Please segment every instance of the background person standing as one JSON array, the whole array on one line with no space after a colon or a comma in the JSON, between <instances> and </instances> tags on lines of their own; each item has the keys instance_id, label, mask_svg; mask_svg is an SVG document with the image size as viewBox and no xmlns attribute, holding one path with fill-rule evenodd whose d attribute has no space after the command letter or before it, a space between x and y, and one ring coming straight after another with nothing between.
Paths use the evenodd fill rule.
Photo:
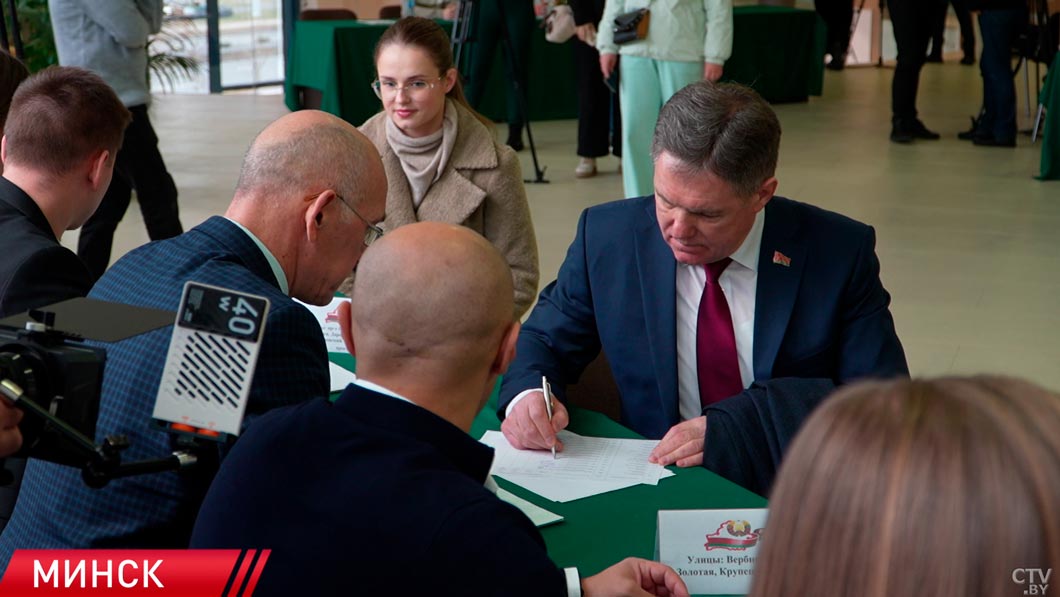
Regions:
<instances>
[{"instance_id":1,"label":"background person standing","mask_svg":"<svg viewBox=\"0 0 1060 597\"><path fill-rule=\"evenodd\" d=\"M831 70L841 70L845 67L846 56L849 44L851 24L853 19L853 3L848 0L815 0L814 5L817 12L825 23L826 27L826 53L830 56L830 60L825 66Z\"/></svg>"},{"instance_id":2,"label":"background person standing","mask_svg":"<svg viewBox=\"0 0 1060 597\"><path fill-rule=\"evenodd\" d=\"M617 81L610 90L600 72L600 54L596 48L597 26L602 16L605 0L568 0L575 19L577 40L573 42L576 71L578 76L578 131L577 154L580 158L574 174L580 179L597 175L596 159L612 153L617 157L621 157L621 125L620 104L617 92Z\"/></svg>"},{"instance_id":3,"label":"background person standing","mask_svg":"<svg viewBox=\"0 0 1060 597\"><path fill-rule=\"evenodd\" d=\"M1028 22L1027 5L1024 0L979 0L973 3L973 8L980 10L978 18L983 42L980 67L983 84L983 110L972 131L960 134L960 138L973 140L974 145L1000 147L1015 147L1017 134L1016 101L1016 91L1012 73L1012 45Z\"/></svg>"},{"instance_id":4,"label":"background person standing","mask_svg":"<svg viewBox=\"0 0 1060 597\"><path fill-rule=\"evenodd\" d=\"M608 78L616 67L620 70L622 165L625 197L647 196L653 193L653 165L650 150L655 124L661 108L675 92L699 80L717 81L722 77L724 63L732 52L732 0L606 0L596 45L600 53L600 68L604 77ZM642 8L650 9L649 29L646 38L619 45L614 43L612 24L616 16Z\"/></svg>"},{"instance_id":5,"label":"background person standing","mask_svg":"<svg viewBox=\"0 0 1060 597\"><path fill-rule=\"evenodd\" d=\"M906 144L918 139L935 140L940 138L939 134L928 129L918 118L916 103L920 72L926 60L927 48L939 10L940 0L888 0L888 8L891 17L897 48L897 63L892 81L892 131L889 138L892 142Z\"/></svg>"},{"instance_id":6,"label":"background person standing","mask_svg":"<svg viewBox=\"0 0 1060 597\"><path fill-rule=\"evenodd\" d=\"M158 140L147 113L150 95L147 77L148 36L161 30L163 0L49 0L50 13L60 64L64 66L78 66L98 73L116 92L133 117L118 155L114 178L97 212L83 227L78 244L78 253L96 279L102 275L109 263L114 233L130 203L131 191L135 189L146 228L151 241L169 238L184 232L179 219L176 186L158 149Z\"/></svg>"},{"instance_id":7,"label":"background person standing","mask_svg":"<svg viewBox=\"0 0 1060 597\"><path fill-rule=\"evenodd\" d=\"M960 43L963 54L961 64L968 65L975 64L975 32L970 11L967 0L949 0L945 2L941 2L938 7L939 13L932 36L931 51L928 55L926 61L939 63L943 62L942 54L944 42L944 36L948 7L952 3L960 28Z\"/></svg>"},{"instance_id":8,"label":"background person standing","mask_svg":"<svg viewBox=\"0 0 1060 597\"><path fill-rule=\"evenodd\" d=\"M483 98L495 56L500 55L505 62L505 70L508 81L507 92L508 139L506 143L516 151L523 150L522 132L527 115L522 112L526 105L530 44L536 21L531 0L480 0L473 3L471 32L473 36L468 58L466 96L471 107L477 110ZM504 42L505 31L511 44ZM523 105L520 106L519 94L523 95ZM518 89L513 85L513 81L518 81Z\"/></svg>"}]
</instances>

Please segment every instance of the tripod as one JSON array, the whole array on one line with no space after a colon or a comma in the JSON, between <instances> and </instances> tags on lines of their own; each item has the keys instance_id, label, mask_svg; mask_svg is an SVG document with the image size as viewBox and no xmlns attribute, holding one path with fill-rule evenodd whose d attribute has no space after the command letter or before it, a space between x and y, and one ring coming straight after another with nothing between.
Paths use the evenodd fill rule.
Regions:
<instances>
[{"instance_id":1,"label":"tripod","mask_svg":"<svg viewBox=\"0 0 1060 597\"><path fill-rule=\"evenodd\" d=\"M525 125L535 173L534 179L523 179L527 183L549 183L544 177L545 168L539 165L537 154L527 107L525 91L517 75L517 61L508 27L504 4L503 0L484 0L496 2L500 15L500 30L504 51L507 57L508 71L520 118ZM457 15L453 27L451 39L455 65L465 73L464 80L468 81L477 76L488 78L489 73L471 73L462 61L464 50L468 45L476 42L473 27L477 6L473 0L459 0Z\"/></svg>"},{"instance_id":2,"label":"tripod","mask_svg":"<svg viewBox=\"0 0 1060 597\"><path fill-rule=\"evenodd\" d=\"M25 61L25 53L21 35L18 17L16 0L7 0L7 6L10 12L11 26L11 32L14 44L15 52L15 56L19 59ZM11 44L9 40L7 26L7 20L1 5L0 7L0 44L2 44L4 51L10 52Z\"/></svg>"}]
</instances>

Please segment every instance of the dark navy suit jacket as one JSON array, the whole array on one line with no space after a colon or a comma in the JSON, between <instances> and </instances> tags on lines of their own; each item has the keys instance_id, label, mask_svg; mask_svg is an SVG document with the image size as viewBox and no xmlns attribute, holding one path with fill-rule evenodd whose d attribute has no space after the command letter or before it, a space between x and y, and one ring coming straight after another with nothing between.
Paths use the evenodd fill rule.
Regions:
<instances>
[{"instance_id":1,"label":"dark navy suit jacket","mask_svg":"<svg viewBox=\"0 0 1060 597\"><path fill-rule=\"evenodd\" d=\"M322 399L269 413L254 424L227 457L204 502L191 541L192 548L272 548L254 596L333 595L452 595L549 597L567 595L564 574L549 559L540 533L520 511L498 499L483 486L493 458L493 451L447 421L411 403L350 384L335 404Z\"/></svg>"},{"instance_id":2,"label":"dark navy suit jacket","mask_svg":"<svg viewBox=\"0 0 1060 597\"><path fill-rule=\"evenodd\" d=\"M0 317L4 317L71 298L85 296L92 287L92 277L84 263L70 250L62 246L56 238L49 223L35 202L18 186L0 176L0 256Z\"/></svg>"},{"instance_id":3,"label":"dark navy suit jacket","mask_svg":"<svg viewBox=\"0 0 1060 597\"><path fill-rule=\"evenodd\" d=\"M555 281L545 288L519 336L516 358L505 377L500 394L499 417L516 393L540 386L541 375L547 375L558 398L564 399L566 385L573 383L603 348L621 395L622 423L648 438L660 438L679 420L676 342L676 260L661 235L652 196L612 202L587 209L580 218L577 233ZM867 376L890 376L909 372L888 306L891 298L880 283L873 228L840 215L776 196L767 204L758 270L752 359L755 381L781 377L829 378L839 383ZM788 265L773 262L776 251L791 260Z\"/></svg>"},{"instance_id":4,"label":"dark navy suit jacket","mask_svg":"<svg viewBox=\"0 0 1060 597\"><path fill-rule=\"evenodd\" d=\"M721 476L767 498L789 445L811 413L831 394L835 387L832 381L827 379L778 378L754 383L737 396L717 402L704 409L708 422L703 453L703 466Z\"/></svg>"},{"instance_id":5,"label":"dark navy suit jacket","mask_svg":"<svg viewBox=\"0 0 1060 597\"><path fill-rule=\"evenodd\" d=\"M329 393L329 376L325 344L320 327L311 313L281 292L267 260L251 239L232 222L215 216L194 229L178 237L145 245L124 256L101 278L90 294L91 298L177 311L184 283L191 280L265 296L271 304L247 410L248 418L272 408ZM12 520L0 538L0 566L5 568L15 548L186 548L196 513L215 470L201 469L195 474L160 473L115 480L102 489L85 488L78 470L31 460ZM125 433L133 445L123 453L123 462L166 457L174 447L170 436L149 426L173 327L168 327L109 345L96 438Z\"/></svg>"}]
</instances>

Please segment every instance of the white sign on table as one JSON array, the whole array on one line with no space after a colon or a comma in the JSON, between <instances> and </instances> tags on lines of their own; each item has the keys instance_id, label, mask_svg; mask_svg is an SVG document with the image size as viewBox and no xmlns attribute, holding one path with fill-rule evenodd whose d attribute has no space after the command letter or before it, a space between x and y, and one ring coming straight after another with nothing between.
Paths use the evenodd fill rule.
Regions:
<instances>
[{"instance_id":1,"label":"white sign on table","mask_svg":"<svg viewBox=\"0 0 1060 597\"><path fill-rule=\"evenodd\" d=\"M768 509L732 509L728 510L659 510L656 543L656 560L672 567L682 577L692 594L746 594L750 589L752 574L768 513Z\"/></svg>"},{"instance_id":2,"label":"white sign on table","mask_svg":"<svg viewBox=\"0 0 1060 597\"><path fill-rule=\"evenodd\" d=\"M341 334L342 330L338 318L338 305L351 299L339 297L334 299L328 304L323 306L311 305L303 302L297 301L309 310L316 318L320 326L325 339L327 350L329 352L346 353L347 351Z\"/></svg>"}]
</instances>

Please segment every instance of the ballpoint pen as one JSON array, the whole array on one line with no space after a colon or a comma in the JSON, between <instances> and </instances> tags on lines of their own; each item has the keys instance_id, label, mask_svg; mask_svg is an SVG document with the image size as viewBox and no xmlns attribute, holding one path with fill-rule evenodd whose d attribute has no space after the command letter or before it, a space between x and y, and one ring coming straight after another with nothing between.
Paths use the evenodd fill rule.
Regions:
<instances>
[{"instance_id":1,"label":"ballpoint pen","mask_svg":"<svg viewBox=\"0 0 1060 597\"><path fill-rule=\"evenodd\" d=\"M550 423L552 422L553 415L550 386L546 376L542 376L542 390L543 392L547 416ZM556 458L556 449L554 443L551 450L554 461Z\"/></svg>"}]
</instances>

